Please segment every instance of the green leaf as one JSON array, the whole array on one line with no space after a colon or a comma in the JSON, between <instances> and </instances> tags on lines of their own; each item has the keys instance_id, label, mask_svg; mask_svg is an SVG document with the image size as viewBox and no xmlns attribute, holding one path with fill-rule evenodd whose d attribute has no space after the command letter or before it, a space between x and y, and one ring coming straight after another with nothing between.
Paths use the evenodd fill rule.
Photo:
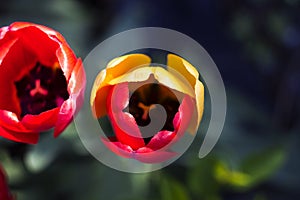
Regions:
<instances>
[{"instance_id":1,"label":"green leaf","mask_svg":"<svg viewBox=\"0 0 300 200\"><path fill-rule=\"evenodd\" d=\"M251 177L247 174L243 173L239 171L235 171L230 169L226 163L220 161L220 162L217 163L215 167L215 176L219 183L236 187L242 187L240 188L248 187L250 182L251 182Z\"/></svg>"},{"instance_id":2,"label":"green leaf","mask_svg":"<svg viewBox=\"0 0 300 200\"><path fill-rule=\"evenodd\" d=\"M279 147L273 147L264 150L260 152L252 154L244 159L241 163L237 169L231 169L227 163L219 161L215 167L215 176L219 183L230 186L238 191L242 191L250 189L265 181L273 175L279 168L283 163L285 156L285 152L283 148Z\"/></svg>"},{"instance_id":3,"label":"green leaf","mask_svg":"<svg viewBox=\"0 0 300 200\"><path fill-rule=\"evenodd\" d=\"M242 171L250 176L251 176L251 185L256 185L261 182L267 179L276 172L279 168L284 163L285 157L285 152L284 148L280 147L273 147L268 149L267 149L262 152L251 155L243 161L240 167L241 171Z\"/></svg>"},{"instance_id":4,"label":"green leaf","mask_svg":"<svg viewBox=\"0 0 300 200\"><path fill-rule=\"evenodd\" d=\"M183 185L174 179L173 179L169 177L163 177L161 181L162 181L161 186L161 194L162 200L188 200L190 199L188 195L186 190Z\"/></svg>"}]
</instances>

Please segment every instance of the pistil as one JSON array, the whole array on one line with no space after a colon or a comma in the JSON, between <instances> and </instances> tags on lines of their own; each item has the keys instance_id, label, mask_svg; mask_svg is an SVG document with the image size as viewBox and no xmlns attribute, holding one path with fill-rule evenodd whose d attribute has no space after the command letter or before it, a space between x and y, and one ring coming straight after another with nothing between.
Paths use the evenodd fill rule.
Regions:
<instances>
[{"instance_id":1,"label":"pistil","mask_svg":"<svg viewBox=\"0 0 300 200\"><path fill-rule=\"evenodd\" d=\"M40 80L36 80L35 83L35 88L30 91L30 95L33 96L34 96L38 93L42 94L43 95L47 95L48 93L48 91L42 88L40 82Z\"/></svg>"},{"instance_id":2,"label":"pistil","mask_svg":"<svg viewBox=\"0 0 300 200\"><path fill-rule=\"evenodd\" d=\"M57 67L57 64L54 64L53 67L48 67L41 64L37 63L33 69L32 69L24 76L18 81L14 82L17 90L17 95L19 99L20 103L21 111L20 118L27 114L31 114L35 115L48 110L52 109L61 105L69 96L67 89L67 84L66 79L61 69Z\"/></svg>"},{"instance_id":3,"label":"pistil","mask_svg":"<svg viewBox=\"0 0 300 200\"><path fill-rule=\"evenodd\" d=\"M155 105L152 105L148 106L144 104L141 102L139 102L138 105L139 108L143 109L143 113L142 118L145 122L148 118L149 114L149 112L150 110L155 108Z\"/></svg>"}]
</instances>

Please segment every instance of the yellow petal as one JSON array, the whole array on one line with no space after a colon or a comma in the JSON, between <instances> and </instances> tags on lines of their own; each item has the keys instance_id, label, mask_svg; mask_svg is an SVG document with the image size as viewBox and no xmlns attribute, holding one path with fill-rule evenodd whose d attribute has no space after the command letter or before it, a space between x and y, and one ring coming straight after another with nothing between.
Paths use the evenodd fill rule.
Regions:
<instances>
[{"instance_id":1,"label":"yellow petal","mask_svg":"<svg viewBox=\"0 0 300 200\"><path fill-rule=\"evenodd\" d=\"M173 54L168 54L167 59L167 60L168 71L173 71L175 70L183 76L184 76L189 83L194 87L196 80L198 80L199 76L199 74L196 68L189 63L189 62L178 56Z\"/></svg>"},{"instance_id":2,"label":"yellow petal","mask_svg":"<svg viewBox=\"0 0 300 200\"><path fill-rule=\"evenodd\" d=\"M161 67L156 67L152 66L150 67L142 67L126 73L121 76L114 79L109 82L110 85L114 85L119 83L128 82L140 82L145 81L149 79L152 74L154 78L155 78L155 80L169 88L191 96L191 97L195 98L195 94L192 88L184 80L180 79L175 75L169 72L163 68Z\"/></svg>"},{"instance_id":3,"label":"yellow petal","mask_svg":"<svg viewBox=\"0 0 300 200\"><path fill-rule=\"evenodd\" d=\"M120 76L134 68L138 67L138 66L150 64L151 60L147 55L141 54L129 54L131 55L127 55L116 58L109 62L106 68L99 73L94 83L91 93L90 103L97 118L98 118L105 115L106 113L106 100L110 85L109 82L113 79ZM97 105L97 108L95 108L95 105Z\"/></svg>"},{"instance_id":4,"label":"yellow petal","mask_svg":"<svg viewBox=\"0 0 300 200\"><path fill-rule=\"evenodd\" d=\"M172 54L168 54L168 58L167 63L168 67L168 71L173 74L178 76L178 74L179 74L185 78L189 83L194 90L195 97L197 110L197 115L196 120L192 120L188 130L189 133L196 133L202 117L204 108L204 87L202 83L198 80L199 76L199 74L196 68L187 61L180 57L176 55Z\"/></svg>"},{"instance_id":5,"label":"yellow petal","mask_svg":"<svg viewBox=\"0 0 300 200\"><path fill-rule=\"evenodd\" d=\"M192 121L197 123L191 123L191 125L189 127L188 132L192 133L196 133L197 130L199 125L202 118L203 113L204 109L204 87L202 83L198 80L197 80L195 85L196 105L198 116L197 115L197 120Z\"/></svg>"}]
</instances>

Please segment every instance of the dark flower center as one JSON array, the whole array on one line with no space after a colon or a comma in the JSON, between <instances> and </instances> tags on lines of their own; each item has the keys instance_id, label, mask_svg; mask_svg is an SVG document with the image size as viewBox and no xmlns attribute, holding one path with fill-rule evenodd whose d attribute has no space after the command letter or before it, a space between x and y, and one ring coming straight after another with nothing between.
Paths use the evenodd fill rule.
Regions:
<instances>
[{"instance_id":1,"label":"dark flower center","mask_svg":"<svg viewBox=\"0 0 300 200\"><path fill-rule=\"evenodd\" d=\"M66 79L61 69L57 67L48 67L41 64L37 63L33 69L26 75L20 80L15 82L15 84L17 91L17 95L19 99L21 108L21 113L20 118L27 114L31 114L36 115L40 113L57 107L61 105L64 100L68 99L69 95L67 88L67 84Z\"/></svg>"},{"instance_id":2,"label":"dark flower center","mask_svg":"<svg viewBox=\"0 0 300 200\"><path fill-rule=\"evenodd\" d=\"M178 110L180 104L175 95L170 89L160 84L152 83L150 84L146 84L140 87L132 93L131 97L129 101L129 113L133 115L136 121L139 126L147 126L151 120L149 116L149 112L151 109L155 109L155 104L159 104L164 107L166 112L167 116L165 123L161 130L174 131L173 121L174 117ZM146 143L152 138L144 138Z\"/></svg>"}]
</instances>

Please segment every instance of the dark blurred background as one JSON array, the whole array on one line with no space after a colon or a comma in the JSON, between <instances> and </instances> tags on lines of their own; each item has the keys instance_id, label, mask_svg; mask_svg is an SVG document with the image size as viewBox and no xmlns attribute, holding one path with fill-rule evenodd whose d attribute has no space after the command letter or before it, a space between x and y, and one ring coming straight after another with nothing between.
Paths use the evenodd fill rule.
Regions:
<instances>
[{"instance_id":1,"label":"dark blurred background","mask_svg":"<svg viewBox=\"0 0 300 200\"><path fill-rule=\"evenodd\" d=\"M300 0L206 0L192 1L169 0L157 1L135 0L126 1L116 0L11 0L0 2L0 25L4 26L16 21L30 21L48 26L62 33L77 55L83 58L100 42L112 35L131 28L147 26L165 27L179 31L193 38L205 48L218 66L226 88L228 102L226 123L220 139L214 149L207 157L200 160L197 156L209 119L205 112L199 132L191 147L180 159L164 169L146 174L128 174L116 171L105 166L93 158L83 147L72 124L60 137L54 140L50 134L44 134L39 144L34 146L20 144L0 139L0 161L8 173L10 187L20 200L62 200L69 199L80 200L109 199L118 200L155 199L172 200L198 199L209 200L263 200L300 199L300 124L300 105Z\"/></svg>"}]
</instances>

